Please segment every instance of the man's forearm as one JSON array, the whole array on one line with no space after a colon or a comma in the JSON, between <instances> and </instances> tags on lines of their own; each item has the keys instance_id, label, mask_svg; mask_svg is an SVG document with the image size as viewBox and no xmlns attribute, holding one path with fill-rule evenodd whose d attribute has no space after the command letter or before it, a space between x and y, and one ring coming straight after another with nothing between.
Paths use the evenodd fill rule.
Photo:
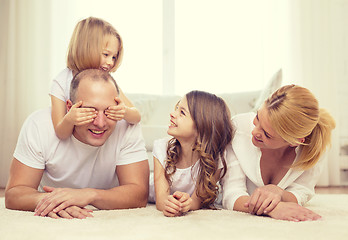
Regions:
<instances>
[{"instance_id":1,"label":"man's forearm","mask_svg":"<svg viewBox=\"0 0 348 240\"><path fill-rule=\"evenodd\" d=\"M100 209L106 210L109 209L123 209L132 208L145 207L147 203L148 197L148 189L146 186L142 186L135 184L128 184L113 188L108 190L92 189L90 190L96 192L95 197L90 204Z\"/></svg>"},{"instance_id":2,"label":"man's forearm","mask_svg":"<svg viewBox=\"0 0 348 240\"><path fill-rule=\"evenodd\" d=\"M35 189L25 186L16 186L5 191L5 202L6 208L14 210L34 211L39 201L44 197L46 193L41 193L39 192Z\"/></svg>"}]
</instances>

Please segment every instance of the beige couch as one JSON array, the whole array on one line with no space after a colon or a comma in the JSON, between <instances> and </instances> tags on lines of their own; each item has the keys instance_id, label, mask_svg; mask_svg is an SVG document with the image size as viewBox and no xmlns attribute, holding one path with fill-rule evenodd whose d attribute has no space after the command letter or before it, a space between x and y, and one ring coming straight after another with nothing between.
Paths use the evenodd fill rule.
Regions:
<instances>
[{"instance_id":1,"label":"beige couch","mask_svg":"<svg viewBox=\"0 0 348 240\"><path fill-rule=\"evenodd\" d=\"M161 95L139 94L127 94L127 96L139 110L142 116L141 124L144 137L149 158L150 169L153 170L152 151L154 140L168 136L166 132L168 127L170 118L169 115L173 110L176 103L180 100L182 96L167 96ZM274 91L280 87L282 79L282 74L280 69L270 80L263 90L258 91L223 94L217 94L225 100L231 112L232 116L236 114L257 110L264 100Z\"/></svg>"}]
</instances>

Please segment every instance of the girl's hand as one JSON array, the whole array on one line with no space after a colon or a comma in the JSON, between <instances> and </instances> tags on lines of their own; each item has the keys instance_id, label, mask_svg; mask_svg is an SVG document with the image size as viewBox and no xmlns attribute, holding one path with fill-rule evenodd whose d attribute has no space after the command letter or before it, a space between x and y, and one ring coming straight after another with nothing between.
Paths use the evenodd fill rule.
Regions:
<instances>
[{"instance_id":1,"label":"girl's hand","mask_svg":"<svg viewBox=\"0 0 348 240\"><path fill-rule=\"evenodd\" d=\"M173 195L181 204L181 208L180 212L183 213L188 212L191 208L192 201L193 201L191 197L188 193L176 191Z\"/></svg>"},{"instance_id":2,"label":"girl's hand","mask_svg":"<svg viewBox=\"0 0 348 240\"><path fill-rule=\"evenodd\" d=\"M272 184L270 184L265 186L257 188L253 193L248 203L245 204L245 207L248 207L250 213L259 215L266 214L272 211L280 202L282 198L282 195L284 190L277 186Z\"/></svg>"},{"instance_id":3,"label":"girl's hand","mask_svg":"<svg viewBox=\"0 0 348 240\"><path fill-rule=\"evenodd\" d=\"M119 97L115 97L115 101L117 104L116 106L112 106L108 107L108 108L105 112L106 116L110 119L116 121L123 120L126 112L126 107L124 103Z\"/></svg>"},{"instance_id":4,"label":"girl's hand","mask_svg":"<svg viewBox=\"0 0 348 240\"><path fill-rule=\"evenodd\" d=\"M78 126L83 125L88 123L93 122L97 115L97 112L92 108L81 108L82 104L82 101L78 101L80 102L75 103L67 113L65 116L66 119L71 123L76 126Z\"/></svg>"},{"instance_id":5,"label":"girl's hand","mask_svg":"<svg viewBox=\"0 0 348 240\"><path fill-rule=\"evenodd\" d=\"M163 214L168 217L172 217L179 216L182 214L181 211L182 210L180 201L176 199L173 195L168 195L168 198L165 200L164 205L165 205L164 207Z\"/></svg>"},{"instance_id":6,"label":"girl's hand","mask_svg":"<svg viewBox=\"0 0 348 240\"><path fill-rule=\"evenodd\" d=\"M280 202L272 211L268 213L269 216L275 219L293 221L297 222L302 221L312 221L317 220L321 218L321 216L310 210L304 207L303 207L296 203L292 202Z\"/></svg>"}]
</instances>

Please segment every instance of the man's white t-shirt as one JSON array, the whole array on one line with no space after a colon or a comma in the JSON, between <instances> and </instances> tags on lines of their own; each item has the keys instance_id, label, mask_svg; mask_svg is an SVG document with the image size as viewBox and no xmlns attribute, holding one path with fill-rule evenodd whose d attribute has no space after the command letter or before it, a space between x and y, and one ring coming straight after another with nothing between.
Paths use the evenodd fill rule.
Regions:
<instances>
[{"instance_id":1,"label":"man's white t-shirt","mask_svg":"<svg viewBox=\"0 0 348 240\"><path fill-rule=\"evenodd\" d=\"M47 108L33 113L28 117L22 127L14 154L15 158L27 166L38 169L45 169L43 175L39 188L42 192L42 187L47 185L52 187L109 189L119 185L116 173L116 167L120 165L124 165L147 160L147 156L144 142L139 124L131 125L124 120L118 121L113 132L103 145L98 147L85 144L76 139L73 135L66 140L60 140L56 135L53 126L51 116L51 109Z\"/></svg>"}]
</instances>

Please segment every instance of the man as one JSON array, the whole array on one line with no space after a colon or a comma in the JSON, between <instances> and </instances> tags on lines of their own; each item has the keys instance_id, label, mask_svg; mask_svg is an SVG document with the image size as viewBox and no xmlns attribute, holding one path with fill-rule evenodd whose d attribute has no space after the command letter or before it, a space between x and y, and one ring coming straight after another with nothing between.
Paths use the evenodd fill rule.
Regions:
<instances>
[{"instance_id":1,"label":"man","mask_svg":"<svg viewBox=\"0 0 348 240\"><path fill-rule=\"evenodd\" d=\"M46 216L54 218L83 218L91 216L91 211L85 208L88 204L100 209L116 209L142 207L146 206L148 194L148 186L149 170L145 146L139 125L130 125L124 120L117 122L106 117L105 110L109 107L117 104L115 99L118 95L118 87L113 78L107 73L101 70L89 69L77 74L71 83L70 100L66 101L68 111L72 109L73 104L82 101L82 107L96 109L96 116L93 122L80 126L75 126L72 136L63 142L56 137L52 123L50 109L40 110L30 115L24 124L20 133L10 171L10 176L5 192L6 208L20 210L35 211L35 215Z\"/></svg>"}]
</instances>

